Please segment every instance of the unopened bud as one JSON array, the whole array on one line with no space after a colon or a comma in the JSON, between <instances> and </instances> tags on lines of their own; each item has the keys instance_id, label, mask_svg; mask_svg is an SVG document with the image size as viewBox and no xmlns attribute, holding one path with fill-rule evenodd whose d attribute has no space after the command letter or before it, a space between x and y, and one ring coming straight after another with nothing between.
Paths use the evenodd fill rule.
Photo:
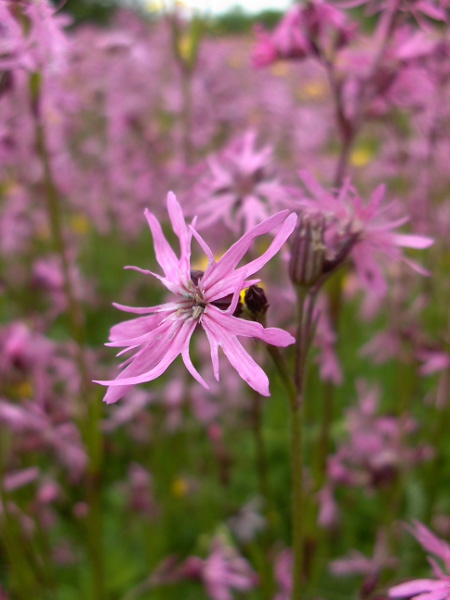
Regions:
<instances>
[{"instance_id":1,"label":"unopened bud","mask_svg":"<svg viewBox=\"0 0 450 600\"><path fill-rule=\"evenodd\" d=\"M244 297L245 306L252 316L257 320L266 313L269 306L267 298L263 289L257 285L253 285L245 290Z\"/></svg>"},{"instance_id":2,"label":"unopened bud","mask_svg":"<svg viewBox=\"0 0 450 600\"><path fill-rule=\"evenodd\" d=\"M294 285L308 288L314 285L323 274L325 260L326 248L324 242L325 218L323 215L316 214L314 215L304 215L300 217L299 223L291 239L293 239L289 267L289 275Z\"/></svg>"}]
</instances>

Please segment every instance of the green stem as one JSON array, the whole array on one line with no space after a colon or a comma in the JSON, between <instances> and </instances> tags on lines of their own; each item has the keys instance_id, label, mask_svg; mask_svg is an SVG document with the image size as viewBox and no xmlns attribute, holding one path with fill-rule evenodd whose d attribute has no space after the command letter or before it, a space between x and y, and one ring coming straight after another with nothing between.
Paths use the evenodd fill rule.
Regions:
<instances>
[{"instance_id":1,"label":"green stem","mask_svg":"<svg viewBox=\"0 0 450 600\"><path fill-rule=\"evenodd\" d=\"M262 498L264 498L266 505L266 509L269 509L271 503L271 499L267 465L267 456L262 423L262 407L261 405L262 399L259 393L254 390L251 400L251 421L255 447L256 457L256 464L258 476L259 492Z\"/></svg>"},{"instance_id":2,"label":"green stem","mask_svg":"<svg viewBox=\"0 0 450 600\"><path fill-rule=\"evenodd\" d=\"M191 140L192 102L192 85L191 85L193 65L189 64L183 55L181 49L183 32L178 21L177 15L168 13L167 16L171 34L171 43L173 55L180 74L181 91L183 100L181 116L182 134L182 151L185 164L190 164L193 159L193 150Z\"/></svg>"},{"instance_id":3,"label":"green stem","mask_svg":"<svg viewBox=\"0 0 450 600\"><path fill-rule=\"evenodd\" d=\"M41 77L37 72L30 76L30 96L35 125L37 152L43 164L45 197L54 247L61 260L65 292L68 304L68 315L72 337L76 343L76 360L80 375L81 385L77 408L77 419L87 448L89 459L86 483L89 508L87 520L87 531L89 555L92 573L93 599L104 600L105 594L102 539L100 486L102 455L102 438L99 424L101 413L101 405L93 392L92 384L85 352L85 320L82 306L75 293L62 224L61 201L54 179L46 139L45 127L40 111Z\"/></svg>"},{"instance_id":4,"label":"green stem","mask_svg":"<svg viewBox=\"0 0 450 600\"><path fill-rule=\"evenodd\" d=\"M317 446L317 466L316 483L317 489L321 488L325 482L326 476L327 459L330 447L330 433L333 420L333 410L334 388L334 384L327 380L324 384L323 403L321 420L320 433Z\"/></svg>"},{"instance_id":5,"label":"green stem","mask_svg":"<svg viewBox=\"0 0 450 600\"><path fill-rule=\"evenodd\" d=\"M304 382L305 378L306 356L308 348L309 324L304 322L305 302L307 295L305 288L297 287L297 328L294 373L294 378L296 389L296 398L290 398L291 424L291 466L292 488L292 521L293 579L292 600L300 600L302 596L304 561L304 529L303 525L304 509L303 486L303 455L302 434Z\"/></svg>"},{"instance_id":6,"label":"green stem","mask_svg":"<svg viewBox=\"0 0 450 600\"><path fill-rule=\"evenodd\" d=\"M302 407L297 401L291 405L291 465L292 487L292 539L293 561L293 581L292 600L299 600L302 596L303 564L303 537L304 533L303 522L303 467L302 444Z\"/></svg>"},{"instance_id":7,"label":"green stem","mask_svg":"<svg viewBox=\"0 0 450 600\"><path fill-rule=\"evenodd\" d=\"M279 348L271 345L267 345L267 350L271 357L274 363L277 370L278 375L286 391L288 396L289 402L295 401L297 394L295 385L290 371L284 359L279 350Z\"/></svg>"},{"instance_id":8,"label":"green stem","mask_svg":"<svg viewBox=\"0 0 450 600\"><path fill-rule=\"evenodd\" d=\"M312 308L314 300L312 293L307 304L308 290L302 287L297 287L297 326L294 373L293 379L277 348L269 346L268 348L277 368L280 377L287 392L290 410L291 464L292 498L292 541L293 563L293 586L291 596L292 600L299 600L303 597L304 549L304 522L303 465L303 444L302 435L304 392L307 356L312 337Z\"/></svg>"}]
</instances>

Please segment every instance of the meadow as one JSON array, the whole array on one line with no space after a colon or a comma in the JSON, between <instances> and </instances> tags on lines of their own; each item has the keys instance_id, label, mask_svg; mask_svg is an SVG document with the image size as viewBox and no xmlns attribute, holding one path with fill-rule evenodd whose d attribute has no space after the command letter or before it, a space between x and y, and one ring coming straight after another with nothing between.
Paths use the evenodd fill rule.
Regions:
<instances>
[{"instance_id":1,"label":"meadow","mask_svg":"<svg viewBox=\"0 0 450 600\"><path fill-rule=\"evenodd\" d=\"M315 0L295 4L270 31L257 25L251 36L217 33L204 15L189 13L182 7L158 14L120 10L104 25L87 22L74 26L68 15L46 0L0 0L0 600L450 600L450 312L450 203L450 46L448 0Z\"/></svg>"}]
</instances>

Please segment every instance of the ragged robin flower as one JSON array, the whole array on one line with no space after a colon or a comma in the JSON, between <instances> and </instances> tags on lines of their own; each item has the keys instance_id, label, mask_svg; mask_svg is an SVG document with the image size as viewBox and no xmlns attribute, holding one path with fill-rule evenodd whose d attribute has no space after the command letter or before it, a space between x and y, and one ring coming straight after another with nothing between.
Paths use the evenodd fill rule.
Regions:
<instances>
[{"instance_id":1,"label":"ragged robin flower","mask_svg":"<svg viewBox=\"0 0 450 600\"><path fill-rule=\"evenodd\" d=\"M287 346L295 341L289 333L277 328L264 328L261 324L237 318L234 314L238 305L241 291L260 281L248 278L261 269L280 249L294 229L297 217L285 210L268 218L248 231L216 262L212 251L194 227L186 225L181 208L174 194L168 193L167 204L170 219L180 244L180 257L176 255L164 236L160 223L153 214L146 210L145 215L153 235L156 258L165 275L161 275L135 267L130 267L144 274L156 277L175 296L172 301L153 307L136 308L114 304L118 309L144 316L116 325L111 329L109 346L125 348L118 355L131 351L135 352L123 364L124 369L116 379L96 382L109 386L104 401L108 403L117 402L133 385L157 379L180 354L187 369L198 382L208 389L208 385L193 364L189 354L190 339L199 325L205 332L211 348L211 358L215 377L219 381L219 346L242 378L254 389L263 395L269 396L269 384L267 376L239 342L238 337L256 338L275 346ZM270 232L279 229L268 249L259 257L244 265L237 267L257 236ZM192 236L196 239L209 260L205 272L191 270L191 248Z\"/></svg>"}]
</instances>

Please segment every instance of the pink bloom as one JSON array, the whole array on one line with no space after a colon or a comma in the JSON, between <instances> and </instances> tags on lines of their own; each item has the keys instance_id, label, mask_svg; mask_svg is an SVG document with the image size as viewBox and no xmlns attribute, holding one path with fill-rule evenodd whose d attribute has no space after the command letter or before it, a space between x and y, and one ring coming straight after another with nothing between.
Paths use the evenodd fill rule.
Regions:
<instances>
[{"instance_id":1,"label":"pink bloom","mask_svg":"<svg viewBox=\"0 0 450 600\"><path fill-rule=\"evenodd\" d=\"M392 483L400 473L413 466L431 458L432 450L429 446L408 444L408 439L417 429L416 421L404 414L401 418L390 416L377 416L379 390L367 388L363 381L358 381L358 390L360 398L358 406L347 411L346 418L349 440L339 445L336 453L328 457L327 467L330 484L362 487L369 490L383 487Z\"/></svg>"},{"instance_id":2,"label":"pink bloom","mask_svg":"<svg viewBox=\"0 0 450 600\"><path fill-rule=\"evenodd\" d=\"M126 348L118 354L137 349L136 353L123 363L124 371L114 380L96 382L110 386L103 400L108 403L117 402L133 385L154 380L166 371L170 364L181 354L186 367L193 377L208 390L208 385L192 363L189 352L190 340L197 326L201 325L209 341L215 378L219 381L219 346L242 378L254 389L263 395L269 395L269 384L267 376L238 341L237 336L257 338L274 345L285 346L292 344L294 339L289 333L277 328L264 328L260 323L243 320L233 316L238 304L240 291L259 281L246 279L259 270L277 253L294 229L297 217L286 210L278 213L251 229L216 262L210 248L193 226L187 226L180 206L173 193L168 193L167 204L171 222L180 244L180 255L179 259L168 243L155 216L146 209L145 214L153 235L156 257L164 272L164 276L135 267L131 267L145 274L154 276L175 295L175 299L168 303L146 308L137 308L115 305L119 309L144 316L113 326L110 335L110 346ZM241 267L237 267L255 238L271 231L280 226L274 239L262 256ZM192 236L198 241L208 260L206 272L192 271L190 261Z\"/></svg>"},{"instance_id":3,"label":"pink bloom","mask_svg":"<svg viewBox=\"0 0 450 600\"><path fill-rule=\"evenodd\" d=\"M258 37L258 43L253 53L253 66L258 67L264 67L280 59L299 60L307 57L330 58L336 50L347 44L353 38L355 31L355 25L348 23L345 13L328 3L321 0L314 0L303 6L297 4L289 10L275 30L273 34L269 34L260 28L255 31Z\"/></svg>"},{"instance_id":4,"label":"pink bloom","mask_svg":"<svg viewBox=\"0 0 450 600\"><path fill-rule=\"evenodd\" d=\"M280 59L302 59L312 53L312 48L308 39L305 35L301 27L302 21L302 7L298 5L290 10L284 17L272 35L260 28L255 29L258 37L258 43L253 53L252 59L254 67L265 67Z\"/></svg>"},{"instance_id":5,"label":"pink bloom","mask_svg":"<svg viewBox=\"0 0 450 600\"><path fill-rule=\"evenodd\" d=\"M274 599L275 600L289 600L291 597L293 584L292 586L292 553L290 549L285 549L276 557L275 564L275 577L278 587L278 592Z\"/></svg>"},{"instance_id":6,"label":"pink bloom","mask_svg":"<svg viewBox=\"0 0 450 600\"><path fill-rule=\"evenodd\" d=\"M360 574L368 576L365 584L370 584L371 575L375 584L381 571L386 568L394 568L398 566L398 561L396 558L389 556L389 552L387 546L387 539L385 534L381 531L378 535L375 545L373 556L370 558L355 550L351 550L347 557L342 558L332 561L329 566L331 572L337 576L346 576L356 574Z\"/></svg>"},{"instance_id":7,"label":"pink bloom","mask_svg":"<svg viewBox=\"0 0 450 600\"><path fill-rule=\"evenodd\" d=\"M326 298L320 297L318 303L319 305L316 311L317 326L314 341L319 350L315 360L319 365L321 379L324 381L330 381L337 385L342 384L342 372L335 348L337 339L337 336L334 330L331 321L328 316L329 307L327 305Z\"/></svg>"},{"instance_id":8,"label":"pink bloom","mask_svg":"<svg viewBox=\"0 0 450 600\"><path fill-rule=\"evenodd\" d=\"M256 133L252 129L241 138L234 141L218 155L208 158L209 173L201 180L196 193L201 198L195 210L199 220L198 227L203 229L214 223L222 222L231 230L235 232L247 231L271 214L271 207L283 200L287 193L277 179L273 165L272 149L269 145L260 149L256 149Z\"/></svg>"},{"instance_id":9,"label":"pink bloom","mask_svg":"<svg viewBox=\"0 0 450 600\"><path fill-rule=\"evenodd\" d=\"M386 294L387 286L380 264L380 260L404 261L421 274L428 274L423 268L405 257L402 252L402 248L425 249L434 243L432 239L421 235L403 234L398 233L394 230L408 221L408 217L388 218L388 214L396 211L395 203L383 205L385 186L379 186L373 193L368 202L365 202L347 178L337 195L327 191L306 171L302 171L301 176L305 185L311 193L315 200L304 199L300 202L307 210L323 213L327 220L327 227L325 236L328 258L333 260L351 239L353 246L351 253L359 279L369 291L380 297Z\"/></svg>"},{"instance_id":10,"label":"pink bloom","mask_svg":"<svg viewBox=\"0 0 450 600\"><path fill-rule=\"evenodd\" d=\"M191 557L184 563L183 570L188 577L202 579L208 595L211 600L232 600L231 588L242 592L254 588L257 583L257 577L248 562L243 558L239 556L233 548L224 544L220 539L215 539L212 544L212 551L208 558L204 560L196 556Z\"/></svg>"},{"instance_id":11,"label":"pink bloom","mask_svg":"<svg viewBox=\"0 0 450 600\"><path fill-rule=\"evenodd\" d=\"M450 366L450 354L444 351L434 350L424 350L418 353L418 358L424 362L420 368L420 373L423 375L435 374L434 373L447 370Z\"/></svg>"},{"instance_id":12,"label":"pink bloom","mask_svg":"<svg viewBox=\"0 0 450 600\"><path fill-rule=\"evenodd\" d=\"M426 18L441 21L447 21L449 4L448 0L406 0L398 2L398 0L345 0L339 4L344 8L353 8L365 4L369 6L371 14L377 11L386 11L392 8L395 1L398 5L398 9L411 14L423 28L428 28Z\"/></svg>"},{"instance_id":13,"label":"pink bloom","mask_svg":"<svg viewBox=\"0 0 450 600\"><path fill-rule=\"evenodd\" d=\"M23 25L20 19L15 16L12 3L3 2L0 6L0 68L7 70L22 68L32 71L37 71L46 68L54 70L59 69L63 63L63 56L67 50L67 41L63 30L71 21L67 14L57 15L55 8L49 0L37 0L25 4L18 9L24 13L29 31L25 34Z\"/></svg>"},{"instance_id":14,"label":"pink bloom","mask_svg":"<svg viewBox=\"0 0 450 600\"><path fill-rule=\"evenodd\" d=\"M433 534L429 529L419 522L417 520L409 530L416 538L425 550L442 560L447 573L443 571L441 567L434 558L428 558L437 579L420 579L414 580L395 586L389 590L389 598L396 599L406 598L420 600L448 600L450 597L450 576L448 573L450 570L450 545Z\"/></svg>"},{"instance_id":15,"label":"pink bloom","mask_svg":"<svg viewBox=\"0 0 450 600\"><path fill-rule=\"evenodd\" d=\"M31 467L22 469L12 472L10 472L4 475L3 483L4 491L9 492L22 487L38 479L40 472L38 467Z\"/></svg>"}]
</instances>

